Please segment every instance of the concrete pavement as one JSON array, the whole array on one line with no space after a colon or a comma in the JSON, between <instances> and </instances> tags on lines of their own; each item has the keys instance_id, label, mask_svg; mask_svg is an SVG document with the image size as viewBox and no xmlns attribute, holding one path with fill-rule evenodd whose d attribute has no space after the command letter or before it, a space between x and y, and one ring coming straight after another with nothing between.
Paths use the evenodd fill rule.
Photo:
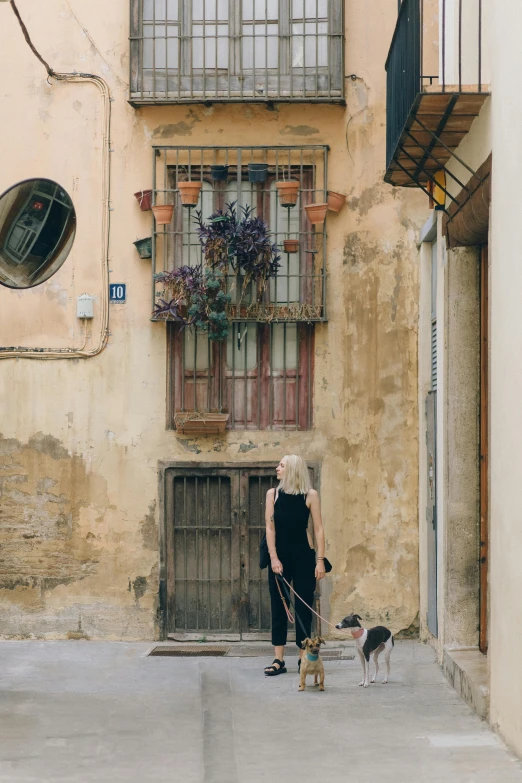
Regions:
<instances>
[{"instance_id":1,"label":"concrete pavement","mask_svg":"<svg viewBox=\"0 0 522 783\"><path fill-rule=\"evenodd\" d=\"M310 686L304 694L297 691L296 658L287 658L291 673L267 680L262 675L265 658L174 658L146 657L152 643L34 642L0 642L0 783L71 783L181 781L185 783L260 783L266 781L341 783L349 781L391 783L407 780L416 783L522 783L522 766L484 722L480 721L446 682L430 648L414 642L397 642L393 655L390 684L359 688L360 661L333 660L326 662L326 691L322 693Z\"/></svg>"}]
</instances>

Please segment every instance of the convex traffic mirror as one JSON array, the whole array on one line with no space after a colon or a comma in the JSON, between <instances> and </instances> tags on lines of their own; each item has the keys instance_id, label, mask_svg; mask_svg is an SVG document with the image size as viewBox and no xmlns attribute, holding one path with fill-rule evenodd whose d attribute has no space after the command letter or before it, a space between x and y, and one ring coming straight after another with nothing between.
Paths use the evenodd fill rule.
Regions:
<instances>
[{"instance_id":1,"label":"convex traffic mirror","mask_svg":"<svg viewBox=\"0 0 522 783\"><path fill-rule=\"evenodd\" d=\"M42 283L49 278L62 266L70 251L74 240L76 225L76 217L72 200L64 189L56 183L47 179L32 179L21 182L8 190L0 197L0 284L15 289L31 288Z\"/></svg>"}]
</instances>

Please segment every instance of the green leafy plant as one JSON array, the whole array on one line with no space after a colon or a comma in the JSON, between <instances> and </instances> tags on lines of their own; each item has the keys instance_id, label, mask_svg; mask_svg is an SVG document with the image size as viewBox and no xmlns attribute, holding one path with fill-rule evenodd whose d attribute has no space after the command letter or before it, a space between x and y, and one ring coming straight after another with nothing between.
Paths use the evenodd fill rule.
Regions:
<instances>
[{"instance_id":1,"label":"green leafy plant","mask_svg":"<svg viewBox=\"0 0 522 783\"><path fill-rule=\"evenodd\" d=\"M221 273L210 270L203 270L201 266L192 267L183 266L177 269L155 275L156 281L163 283L165 288L165 295L169 295L170 299L160 298L156 304L153 315L176 321L184 326L190 325L208 333L209 339L218 341L227 339L228 331L227 306L230 302L230 298L223 289L223 278Z\"/></svg>"}]
</instances>

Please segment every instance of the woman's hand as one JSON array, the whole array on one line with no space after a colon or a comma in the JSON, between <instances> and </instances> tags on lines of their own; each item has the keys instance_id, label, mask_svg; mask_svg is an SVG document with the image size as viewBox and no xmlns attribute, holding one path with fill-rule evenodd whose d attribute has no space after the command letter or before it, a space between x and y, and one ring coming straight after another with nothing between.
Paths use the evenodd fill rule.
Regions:
<instances>
[{"instance_id":1,"label":"woman's hand","mask_svg":"<svg viewBox=\"0 0 522 783\"><path fill-rule=\"evenodd\" d=\"M283 566L279 559L276 557L272 558L271 559L271 565L272 571L276 574L282 575L283 573Z\"/></svg>"},{"instance_id":2,"label":"woman's hand","mask_svg":"<svg viewBox=\"0 0 522 783\"><path fill-rule=\"evenodd\" d=\"M318 580L322 579L325 575L325 570L324 561L322 560L318 560L317 563L315 570L315 576L317 580Z\"/></svg>"}]
</instances>

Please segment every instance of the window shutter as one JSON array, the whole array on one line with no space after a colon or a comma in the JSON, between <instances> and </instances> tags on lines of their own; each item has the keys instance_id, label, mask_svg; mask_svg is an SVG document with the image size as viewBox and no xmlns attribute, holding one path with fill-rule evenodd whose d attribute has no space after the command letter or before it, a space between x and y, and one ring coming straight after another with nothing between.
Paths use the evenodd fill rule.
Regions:
<instances>
[{"instance_id":1,"label":"window shutter","mask_svg":"<svg viewBox=\"0 0 522 783\"><path fill-rule=\"evenodd\" d=\"M433 319L431 326L431 390L436 392L437 388L437 321Z\"/></svg>"},{"instance_id":2,"label":"window shutter","mask_svg":"<svg viewBox=\"0 0 522 783\"><path fill-rule=\"evenodd\" d=\"M343 0L329 0L329 35L330 41L329 52L330 78L331 76L330 91L340 91L344 95L343 75L344 77L344 16L343 11L344 5Z\"/></svg>"},{"instance_id":3,"label":"window shutter","mask_svg":"<svg viewBox=\"0 0 522 783\"><path fill-rule=\"evenodd\" d=\"M140 0L130 0L130 87L131 93L136 93L140 91L141 87L139 78L140 64L140 8L141 4Z\"/></svg>"}]
</instances>

